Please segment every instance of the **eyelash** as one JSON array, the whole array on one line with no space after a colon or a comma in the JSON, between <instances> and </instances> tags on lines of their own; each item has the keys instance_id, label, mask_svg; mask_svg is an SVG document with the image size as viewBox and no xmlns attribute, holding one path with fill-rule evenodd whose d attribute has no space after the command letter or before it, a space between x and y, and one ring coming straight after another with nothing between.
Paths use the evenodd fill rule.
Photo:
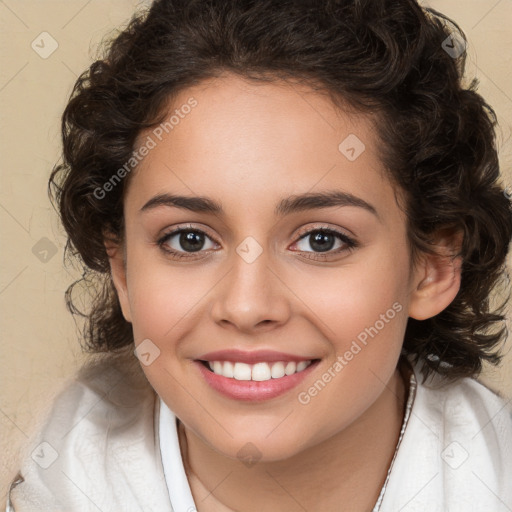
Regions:
<instances>
[{"instance_id":1,"label":"eyelash","mask_svg":"<svg viewBox=\"0 0 512 512\"><path fill-rule=\"evenodd\" d=\"M320 232L333 235L345 244L346 247L339 248L337 251L320 253L312 252L316 255L315 257L305 256L307 259L318 260L325 260L328 256L346 251L350 252L359 246L358 242L341 232L326 226L319 226L299 233L298 238L296 243L312 234L316 232ZM165 244L175 235L185 232L192 232L205 235L208 238L218 244L218 242L202 230L191 226L183 226L167 233L157 240L157 244L163 252L169 255L174 259L192 258L197 259L192 255L197 254L203 251L192 252L178 251L168 248ZM306 251L308 254L313 251ZM299 252L305 252L303 251L296 251Z\"/></svg>"}]
</instances>

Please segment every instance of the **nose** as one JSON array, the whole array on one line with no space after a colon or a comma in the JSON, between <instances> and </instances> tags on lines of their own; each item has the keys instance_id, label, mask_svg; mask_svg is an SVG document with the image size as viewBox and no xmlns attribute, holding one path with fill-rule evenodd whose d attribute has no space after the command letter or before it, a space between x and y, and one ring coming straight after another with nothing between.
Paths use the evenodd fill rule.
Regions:
<instances>
[{"instance_id":1,"label":"nose","mask_svg":"<svg viewBox=\"0 0 512 512\"><path fill-rule=\"evenodd\" d=\"M269 265L265 250L256 260L250 263L246 261L235 252L232 258L232 268L216 287L217 292L213 299L213 304L211 311L213 321L225 328L230 328L247 334L267 331L285 324L290 317L289 289L285 284L282 276Z\"/></svg>"}]
</instances>

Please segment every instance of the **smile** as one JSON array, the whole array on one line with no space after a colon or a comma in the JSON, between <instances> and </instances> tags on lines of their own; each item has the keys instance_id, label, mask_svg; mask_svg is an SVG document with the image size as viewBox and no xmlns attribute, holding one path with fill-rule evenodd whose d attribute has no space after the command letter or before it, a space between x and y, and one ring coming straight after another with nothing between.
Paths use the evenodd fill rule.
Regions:
<instances>
[{"instance_id":1,"label":"smile","mask_svg":"<svg viewBox=\"0 0 512 512\"><path fill-rule=\"evenodd\" d=\"M194 365L203 381L215 393L233 400L249 402L260 402L269 400L285 394L297 387L311 374L320 363L321 359L310 359L295 361L277 361L273 362L263 361L247 363L236 361L225 361L215 360L211 361L195 360Z\"/></svg>"},{"instance_id":2,"label":"smile","mask_svg":"<svg viewBox=\"0 0 512 512\"><path fill-rule=\"evenodd\" d=\"M304 371L307 367L311 365L312 359L298 362L293 361L285 362L281 361L275 362L259 362L255 364L249 364L241 362L223 361L210 361L206 362L213 373L224 377L241 381L267 381L271 379L278 379Z\"/></svg>"}]
</instances>

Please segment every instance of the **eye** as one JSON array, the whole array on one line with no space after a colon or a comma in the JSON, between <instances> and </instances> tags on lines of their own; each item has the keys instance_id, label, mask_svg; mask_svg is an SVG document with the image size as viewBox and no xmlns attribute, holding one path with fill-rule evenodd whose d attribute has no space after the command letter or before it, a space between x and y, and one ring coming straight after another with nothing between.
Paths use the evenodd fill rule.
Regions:
<instances>
[{"instance_id":1,"label":"eye","mask_svg":"<svg viewBox=\"0 0 512 512\"><path fill-rule=\"evenodd\" d=\"M205 257L208 254L197 254L214 248L218 243L206 233L202 230L191 226L181 226L163 235L157 242L158 246L173 259ZM294 245L299 246L298 251L313 254L305 257L309 259L324 259L333 255L349 251L358 246L358 243L350 237L343 233L334 229L322 226L302 233L299 239ZM208 242L212 245L208 248ZM308 250L308 244L312 251ZM333 251L336 244L337 248Z\"/></svg>"},{"instance_id":2,"label":"eye","mask_svg":"<svg viewBox=\"0 0 512 512\"><path fill-rule=\"evenodd\" d=\"M342 232L326 227L319 227L301 234L299 240L296 244L301 252L313 252L317 256L307 256L311 259L319 259L334 254L338 254L352 249L358 246L357 242ZM332 250L335 246L338 242L337 250ZM312 251L307 250L308 244ZM299 246L302 242L303 248Z\"/></svg>"},{"instance_id":3,"label":"eye","mask_svg":"<svg viewBox=\"0 0 512 512\"><path fill-rule=\"evenodd\" d=\"M203 231L199 229L190 227L181 227L167 233L158 240L157 243L163 251L172 255L172 257L178 258L188 257L186 253L195 253L212 248L213 247L205 247L205 243L207 246L207 241L215 242Z\"/></svg>"}]
</instances>

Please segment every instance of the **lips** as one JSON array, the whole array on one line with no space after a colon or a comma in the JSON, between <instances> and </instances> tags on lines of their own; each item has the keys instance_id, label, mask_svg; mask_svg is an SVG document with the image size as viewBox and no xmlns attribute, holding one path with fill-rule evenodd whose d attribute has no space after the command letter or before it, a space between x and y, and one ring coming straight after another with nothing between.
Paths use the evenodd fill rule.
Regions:
<instances>
[{"instance_id":1,"label":"lips","mask_svg":"<svg viewBox=\"0 0 512 512\"><path fill-rule=\"evenodd\" d=\"M255 401L267 400L283 394L298 385L319 363L319 359L280 352L262 350L258 351L223 350L204 354L195 361L202 376L210 387L227 397L238 400Z\"/></svg>"}]
</instances>

